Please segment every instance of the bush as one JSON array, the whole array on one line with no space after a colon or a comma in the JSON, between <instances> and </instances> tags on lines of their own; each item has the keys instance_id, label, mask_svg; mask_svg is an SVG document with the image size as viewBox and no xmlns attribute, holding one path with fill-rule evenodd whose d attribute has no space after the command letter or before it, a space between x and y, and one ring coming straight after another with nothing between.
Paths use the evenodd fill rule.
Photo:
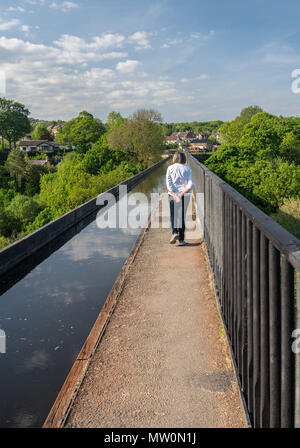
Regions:
<instances>
[{"instance_id":1,"label":"bush","mask_svg":"<svg viewBox=\"0 0 300 448\"><path fill-rule=\"evenodd\" d=\"M13 199L5 210L8 214L12 216L16 221L19 221L21 228L24 227L34 220L39 213L41 209L40 205L32 198L27 197L20 194L17 194Z\"/></svg>"},{"instance_id":2,"label":"bush","mask_svg":"<svg viewBox=\"0 0 300 448\"><path fill-rule=\"evenodd\" d=\"M0 236L0 250L4 249L6 247L11 244L11 242L9 238L6 238L2 236Z\"/></svg>"},{"instance_id":3,"label":"bush","mask_svg":"<svg viewBox=\"0 0 300 448\"><path fill-rule=\"evenodd\" d=\"M287 200L286 200L276 213L271 214L271 218L273 219L295 236L300 240L300 199L292 198Z\"/></svg>"}]
</instances>

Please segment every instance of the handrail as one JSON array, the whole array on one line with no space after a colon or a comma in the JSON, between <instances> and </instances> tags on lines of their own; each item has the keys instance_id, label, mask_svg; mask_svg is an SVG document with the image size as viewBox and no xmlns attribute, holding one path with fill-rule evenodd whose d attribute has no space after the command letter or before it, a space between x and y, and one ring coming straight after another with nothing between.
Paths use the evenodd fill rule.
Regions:
<instances>
[{"instance_id":1,"label":"handrail","mask_svg":"<svg viewBox=\"0 0 300 448\"><path fill-rule=\"evenodd\" d=\"M293 331L300 326L300 241L188 153L188 162L192 169L194 181L194 193L204 194L204 201L195 201L201 208L198 212L202 219L204 237L216 288L220 308L231 347L243 395L254 427L300 427L300 354L293 351Z\"/></svg>"}]
</instances>

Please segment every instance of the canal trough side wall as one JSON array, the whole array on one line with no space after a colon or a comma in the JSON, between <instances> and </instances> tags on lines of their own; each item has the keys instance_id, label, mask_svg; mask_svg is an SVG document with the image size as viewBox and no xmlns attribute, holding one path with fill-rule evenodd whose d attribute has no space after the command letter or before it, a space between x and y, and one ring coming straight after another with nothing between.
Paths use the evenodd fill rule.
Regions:
<instances>
[{"instance_id":1,"label":"canal trough side wall","mask_svg":"<svg viewBox=\"0 0 300 448\"><path fill-rule=\"evenodd\" d=\"M0 251L0 276L33 254L61 234L98 209L102 208L96 204L98 196L42 227L31 234L16 242ZM122 182L118 185L105 192L106 193L112 193L118 200L119 188L120 185L126 185L129 192L130 191L151 173L157 169L171 157L168 157L161 160L161 161L136 175Z\"/></svg>"}]
</instances>

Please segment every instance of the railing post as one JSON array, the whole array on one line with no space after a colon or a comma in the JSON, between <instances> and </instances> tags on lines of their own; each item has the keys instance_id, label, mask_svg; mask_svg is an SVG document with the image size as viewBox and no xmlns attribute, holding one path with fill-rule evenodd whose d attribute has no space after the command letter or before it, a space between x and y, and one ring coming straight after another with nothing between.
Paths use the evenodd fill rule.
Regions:
<instances>
[{"instance_id":1,"label":"railing post","mask_svg":"<svg viewBox=\"0 0 300 448\"><path fill-rule=\"evenodd\" d=\"M280 338L281 330L280 307L280 253L270 242L269 249L269 278L270 294L269 301L270 323L270 428L276 428L280 427L280 396L281 392L280 373L280 359L281 355Z\"/></svg>"},{"instance_id":2,"label":"railing post","mask_svg":"<svg viewBox=\"0 0 300 448\"><path fill-rule=\"evenodd\" d=\"M254 413L253 417L254 423L254 427L260 427L260 346L261 348L260 339L260 233L256 226L253 226L253 392L254 396L253 401L253 409Z\"/></svg>"},{"instance_id":3,"label":"railing post","mask_svg":"<svg viewBox=\"0 0 300 448\"><path fill-rule=\"evenodd\" d=\"M248 389L248 407L249 413L253 418L253 237L252 223L248 218L247 223L247 343L248 341L247 350L247 367Z\"/></svg>"},{"instance_id":4,"label":"railing post","mask_svg":"<svg viewBox=\"0 0 300 448\"><path fill-rule=\"evenodd\" d=\"M293 427L294 421L294 398L293 394L294 376L294 356L292 350L292 333L294 329L294 270L284 255L282 257L282 266L281 313L281 427L286 428Z\"/></svg>"},{"instance_id":5,"label":"railing post","mask_svg":"<svg viewBox=\"0 0 300 448\"><path fill-rule=\"evenodd\" d=\"M268 248L268 239L263 235L261 235L260 246L260 319L261 357L260 361L261 371L260 373L261 377L260 393L261 397L260 412L260 427L269 427L269 283L269 274L268 257L269 253Z\"/></svg>"},{"instance_id":6,"label":"railing post","mask_svg":"<svg viewBox=\"0 0 300 448\"><path fill-rule=\"evenodd\" d=\"M241 324L242 328L242 361L241 359L242 365L241 369L242 373L242 389L247 398L247 386L248 382L247 375L247 356L248 346L247 323L247 263L246 252L247 238L246 221L246 217L242 214L242 229L241 227L242 235L242 273L241 271L242 279L242 291L241 295L242 301L241 300L242 312L242 320Z\"/></svg>"}]
</instances>

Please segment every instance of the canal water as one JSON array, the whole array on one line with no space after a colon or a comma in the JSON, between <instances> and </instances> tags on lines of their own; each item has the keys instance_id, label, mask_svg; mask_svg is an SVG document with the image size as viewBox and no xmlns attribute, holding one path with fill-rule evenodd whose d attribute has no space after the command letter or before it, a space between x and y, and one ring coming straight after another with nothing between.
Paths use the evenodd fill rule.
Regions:
<instances>
[{"instance_id":1,"label":"canal water","mask_svg":"<svg viewBox=\"0 0 300 448\"><path fill-rule=\"evenodd\" d=\"M81 222L42 249L27 261L0 278L0 329L5 331L6 339L6 353L0 355L0 427L41 427L61 387L92 327L113 285L139 234L142 229L115 228L101 229L97 226L95 213ZM152 192L160 192L165 183L166 165L163 165L130 192L129 197L135 192L143 192L149 197Z\"/></svg>"}]
</instances>

